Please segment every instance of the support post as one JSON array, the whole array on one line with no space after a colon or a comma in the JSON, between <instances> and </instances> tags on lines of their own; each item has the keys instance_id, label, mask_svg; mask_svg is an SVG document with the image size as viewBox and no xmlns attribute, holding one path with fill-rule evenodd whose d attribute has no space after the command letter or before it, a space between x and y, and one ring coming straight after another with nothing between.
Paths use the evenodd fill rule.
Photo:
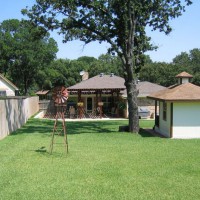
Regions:
<instances>
[{"instance_id":1,"label":"support post","mask_svg":"<svg viewBox=\"0 0 200 200\"><path fill-rule=\"evenodd\" d=\"M64 139L64 147L67 153L68 153L68 146L67 135L65 121L64 115L66 107L67 106L61 105L56 105L57 110L56 112L56 116L54 124L54 126L52 134L50 146L50 150L49 151L51 155L53 151L53 147L55 142L55 134L57 133L58 136L61 136L63 133ZM59 116L62 120L62 125L60 128L58 122Z\"/></svg>"}]
</instances>

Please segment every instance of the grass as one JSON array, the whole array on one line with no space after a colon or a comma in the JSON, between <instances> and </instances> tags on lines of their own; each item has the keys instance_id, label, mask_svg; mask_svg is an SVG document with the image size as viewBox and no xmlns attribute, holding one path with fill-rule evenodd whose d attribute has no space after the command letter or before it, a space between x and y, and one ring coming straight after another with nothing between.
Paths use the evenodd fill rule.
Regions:
<instances>
[{"instance_id":1,"label":"grass","mask_svg":"<svg viewBox=\"0 0 200 200\"><path fill-rule=\"evenodd\" d=\"M109 121L87 122L67 122L69 149L67 156L60 140L62 137L57 136L55 141L61 144L54 144L54 150L52 156L48 153L53 125L53 121L47 120L30 119L26 125L0 142L0 199L5 200L19 199L20 200L28 199L57 200L63 199L76 200L107 200L158 199L200 199L200 140L196 139L190 140L176 140L154 137L144 132L139 135L121 132L118 132L119 125L126 125L128 121ZM152 127L154 122L142 120L140 122L141 127Z\"/></svg>"}]
</instances>

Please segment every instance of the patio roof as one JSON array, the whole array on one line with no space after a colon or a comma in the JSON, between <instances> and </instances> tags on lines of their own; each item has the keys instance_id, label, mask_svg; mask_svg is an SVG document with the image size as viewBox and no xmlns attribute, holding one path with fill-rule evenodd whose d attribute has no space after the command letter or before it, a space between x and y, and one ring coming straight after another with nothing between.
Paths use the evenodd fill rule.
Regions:
<instances>
[{"instance_id":1,"label":"patio roof","mask_svg":"<svg viewBox=\"0 0 200 200\"><path fill-rule=\"evenodd\" d=\"M148 98L155 99L155 100L172 101L200 101L200 87L195 85L191 83L186 83L177 86L171 89L166 89L148 96Z\"/></svg>"},{"instance_id":2,"label":"patio roof","mask_svg":"<svg viewBox=\"0 0 200 200\"><path fill-rule=\"evenodd\" d=\"M91 78L83 81L72 86L68 87L68 91L81 91L90 92L94 92L97 90L103 90L109 92L107 91L116 90L123 90L126 88L124 84L125 83L124 79L118 76L112 75L98 75L96 76Z\"/></svg>"}]
</instances>

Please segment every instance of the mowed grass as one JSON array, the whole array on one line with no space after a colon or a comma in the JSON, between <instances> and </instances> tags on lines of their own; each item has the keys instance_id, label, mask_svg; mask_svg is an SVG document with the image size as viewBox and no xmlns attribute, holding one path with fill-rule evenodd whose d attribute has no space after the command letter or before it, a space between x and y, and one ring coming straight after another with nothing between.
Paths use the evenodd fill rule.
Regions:
<instances>
[{"instance_id":1,"label":"mowed grass","mask_svg":"<svg viewBox=\"0 0 200 200\"><path fill-rule=\"evenodd\" d=\"M144 131L139 134L133 134L122 132L118 132L119 125L126 125L128 121L66 122L67 127L69 148L69 153L66 154L63 143L63 137L57 135L52 155L48 154L51 137L54 122L49 120L30 119L26 125L10 136L0 141L0 199L5 200L19 199L57 200L61 199L72 200L103 200L162 199L200 199L200 140L196 139L190 140L176 140L153 137ZM153 121L140 120L140 126L144 128L153 126Z\"/></svg>"}]
</instances>

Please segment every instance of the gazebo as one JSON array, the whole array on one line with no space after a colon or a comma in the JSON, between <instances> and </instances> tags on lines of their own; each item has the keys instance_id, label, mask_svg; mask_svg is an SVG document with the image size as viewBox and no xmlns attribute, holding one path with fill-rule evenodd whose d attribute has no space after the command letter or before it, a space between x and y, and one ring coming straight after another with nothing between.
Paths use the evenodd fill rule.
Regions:
<instances>
[{"instance_id":1,"label":"gazebo","mask_svg":"<svg viewBox=\"0 0 200 200\"><path fill-rule=\"evenodd\" d=\"M199 118L200 112L200 87L189 82L193 75L183 72L176 76L178 79L178 84L174 85L167 89L150 95L148 98L154 99L157 105L157 101L159 104L159 114L155 109L156 117L154 130L166 137L171 138L200 138L200 122Z\"/></svg>"}]
</instances>

